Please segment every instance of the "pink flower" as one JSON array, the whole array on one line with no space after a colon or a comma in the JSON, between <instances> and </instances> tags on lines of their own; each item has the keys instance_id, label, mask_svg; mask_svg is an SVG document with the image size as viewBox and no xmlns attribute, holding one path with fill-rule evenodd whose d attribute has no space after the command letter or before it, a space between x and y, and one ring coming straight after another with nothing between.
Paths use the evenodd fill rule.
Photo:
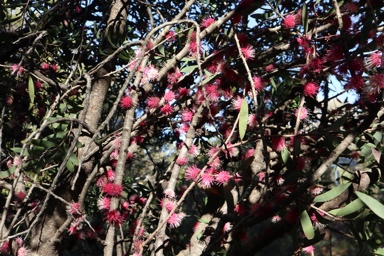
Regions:
<instances>
[{"instance_id":1,"label":"pink flower","mask_svg":"<svg viewBox=\"0 0 384 256\"><path fill-rule=\"evenodd\" d=\"M223 232L225 233L226 232L230 232L232 230L232 226L230 222L226 222L223 227Z\"/></svg>"},{"instance_id":2,"label":"pink flower","mask_svg":"<svg viewBox=\"0 0 384 256\"><path fill-rule=\"evenodd\" d=\"M34 86L36 90L40 90L42 88L42 84L41 83L39 80L37 80L34 85Z\"/></svg>"},{"instance_id":3,"label":"pink flower","mask_svg":"<svg viewBox=\"0 0 384 256\"><path fill-rule=\"evenodd\" d=\"M176 35L174 31L172 30L170 30L165 36L165 37L167 40L167 41L171 42L176 40Z\"/></svg>"},{"instance_id":4,"label":"pink flower","mask_svg":"<svg viewBox=\"0 0 384 256\"><path fill-rule=\"evenodd\" d=\"M316 196L322 193L323 192L323 188L319 187L314 186L316 187L311 187L310 189L310 193L314 196Z\"/></svg>"},{"instance_id":5,"label":"pink flower","mask_svg":"<svg viewBox=\"0 0 384 256\"><path fill-rule=\"evenodd\" d=\"M379 51L376 52L371 54L368 61L368 66L371 67L377 67L381 66L382 61L381 57L382 59L382 53Z\"/></svg>"},{"instance_id":6,"label":"pink flower","mask_svg":"<svg viewBox=\"0 0 384 256\"><path fill-rule=\"evenodd\" d=\"M278 215L274 215L271 220L272 223L276 223L280 221L281 219L282 218Z\"/></svg>"},{"instance_id":7,"label":"pink flower","mask_svg":"<svg viewBox=\"0 0 384 256\"><path fill-rule=\"evenodd\" d=\"M292 28L295 27L296 23L296 19L295 15L294 15L288 14L290 15L286 15L283 21L283 23L284 27L288 28Z\"/></svg>"},{"instance_id":8,"label":"pink flower","mask_svg":"<svg viewBox=\"0 0 384 256\"><path fill-rule=\"evenodd\" d=\"M27 248L23 247L20 247L17 252L17 256L27 256L29 252Z\"/></svg>"},{"instance_id":9,"label":"pink flower","mask_svg":"<svg viewBox=\"0 0 384 256\"><path fill-rule=\"evenodd\" d=\"M163 113L163 114L168 116L173 113L174 110L173 107L169 104L168 103L166 104L160 109L161 113Z\"/></svg>"},{"instance_id":10,"label":"pink flower","mask_svg":"<svg viewBox=\"0 0 384 256\"><path fill-rule=\"evenodd\" d=\"M123 109L130 109L132 107L133 103L132 98L128 95L125 96L121 99L120 104Z\"/></svg>"},{"instance_id":11,"label":"pink flower","mask_svg":"<svg viewBox=\"0 0 384 256\"><path fill-rule=\"evenodd\" d=\"M306 247L302 249L303 252L309 254L313 254L315 249L314 246L311 245L311 246Z\"/></svg>"},{"instance_id":12,"label":"pink flower","mask_svg":"<svg viewBox=\"0 0 384 256\"><path fill-rule=\"evenodd\" d=\"M306 118L307 118L307 109L304 107L303 107L300 109L299 108L297 109L295 109L295 115L297 118L299 114L299 110L300 110L300 114L300 115L299 119L302 120Z\"/></svg>"},{"instance_id":13,"label":"pink flower","mask_svg":"<svg viewBox=\"0 0 384 256\"><path fill-rule=\"evenodd\" d=\"M234 213L235 212L239 215L243 215L245 213L246 209L243 204L237 204L234 209Z\"/></svg>"},{"instance_id":14,"label":"pink flower","mask_svg":"<svg viewBox=\"0 0 384 256\"><path fill-rule=\"evenodd\" d=\"M251 79L253 80L254 88L258 91L260 91L264 89L264 84L261 77L257 76L255 76Z\"/></svg>"},{"instance_id":15,"label":"pink flower","mask_svg":"<svg viewBox=\"0 0 384 256\"><path fill-rule=\"evenodd\" d=\"M281 151L286 147L285 142L285 138L283 137L280 136L272 138L272 149L279 152L280 151Z\"/></svg>"},{"instance_id":16,"label":"pink flower","mask_svg":"<svg viewBox=\"0 0 384 256\"><path fill-rule=\"evenodd\" d=\"M188 122L192 121L193 115L193 111L188 109L186 109L182 111L181 114L181 118L183 121L184 122Z\"/></svg>"},{"instance_id":17,"label":"pink flower","mask_svg":"<svg viewBox=\"0 0 384 256\"><path fill-rule=\"evenodd\" d=\"M24 241L22 237L17 237L16 239L15 237L15 242L16 242L18 247L22 247L24 243Z\"/></svg>"},{"instance_id":18,"label":"pink flower","mask_svg":"<svg viewBox=\"0 0 384 256\"><path fill-rule=\"evenodd\" d=\"M22 72L24 71L24 68L23 67L18 65L19 64L14 64L12 67L12 71L14 72L18 71L17 72L19 75L23 73Z\"/></svg>"},{"instance_id":19,"label":"pink flower","mask_svg":"<svg viewBox=\"0 0 384 256\"><path fill-rule=\"evenodd\" d=\"M97 201L97 206L99 210L109 210L110 208L110 201L111 199L107 197L100 197Z\"/></svg>"},{"instance_id":20,"label":"pink flower","mask_svg":"<svg viewBox=\"0 0 384 256\"><path fill-rule=\"evenodd\" d=\"M201 23L201 25L203 28L207 28L208 27L216 21L214 19L210 17L207 17L203 19Z\"/></svg>"},{"instance_id":21,"label":"pink flower","mask_svg":"<svg viewBox=\"0 0 384 256\"><path fill-rule=\"evenodd\" d=\"M217 174L216 175L216 184L217 182L220 186L221 185L228 182L231 178L232 177L230 173L227 171L221 171Z\"/></svg>"},{"instance_id":22,"label":"pink flower","mask_svg":"<svg viewBox=\"0 0 384 256\"><path fill-rule=\"evenodd\" d=\"M365 82L362 76L357 75L353 75L345 86L345 89L352 89L359 90L363 88L365 83Z\"/></svg>"},{"instance_id":23,"label":"pink flower","mask_svg":"<svg viewBox=\"0 0 384 256\"><path fill-rule=\"evenodd\" d=\"M274 64L270 64L266 66L265 69L266 72L272 72L275 68Z\"/></svg>"},{"instance_id":24,"label":"pink flower","mask_svg":"<svg viewBox=\"0 0 384 256\"><path fill-rule=\"evenodd\" d=\"M198 175L201 171L201 169L200 169L195 165L191 165L193 166L188 167L185 173L185 176L186 180L196 180L196 179Z\"/></svg>"},{"instance_id":25,"label":"pink flower","mask_svg":"<svg viewBox=\"0 0 384 256\"><path fill-rule=\"evenodd\" d=\"M210 165L210 167L216 170L220 169L222 164L219 158L220 157L215 157L209 165Z\"/></svg>"},{"instance_id":26,"label":"pink flower","mask_svg":"<svg viewBox=\"0 0 384 256\"><path fill-rule=\"evenodd\" d=\"M189 94L189 89L182 87L178 89L178 92L180 97L184 96L188 96Z\"/></svg>"},{"instance_id":27,"label":"pink flower","mask_svg":"<svg viewBox=\"0 0 384 256\"><path fill-rule=\"evenodd\" d=\"M105 220L110 223L114 225L118 225L122 224L123 220L123 218L121 214L120 214L118 210L114 210L106 212L104 219Z\"/></svg>"},{"instance_id":28,"label":"pink flower","mask_svg":"<svg viewBox=\"0 0 384 256\"><path fill-rule=\"evenodd\" d=\"M199 155L199 148L195 145L193 144L188 151L188 153L195 156Z\"/></svg>"},{"instance_id":29,"label":"pink flower","mask_svg":"<svg viewBox=\"0 0 384 256\"><path fill-rule=\"evenodd\" d=\"M180 226L181 222L183 219L185 215L183 214L185 213L174 213L168 218L167 223L169 224L170 228L176 228Z\"/></svg>"},{"instance_id":30,"label":"pink flower","mask_svg":"<svg viewBox=\"0 0 384 256\"><path fill-rule=\"evenodd\" d=\"M174 190L173 190L169 188L165 189L163 193L167 198L171 198L171 199L176 197Z\"/></svg>"},{"instance_id":31,"label":"pink flower","mask_svg":"<svg viewBox=\"0 0 384 256\"><path fill-rule=\"evenodd\" d=\"M244 155L243 158L245 160L255 155L254 154L255 149L254 148L250 148L252 149L247 150Z\"/></svg>"},{"instance_id":32,"label":"pink flower","mask_svg":"<svg viewBox=\"0 0 384 256\"><path fill-rule=\"evenodd\" d=\"M255 50L252 45L249 45L249 44L244 47L240 48L243 55L246 60L251 59L252 61L255 57Z\"/></svg>"},{"instance_id":33,"label":"pink flower","mask_svg":"<svg viewBox=\"0 0 384 256\"><path fill-rule=\"evenodd\" d=\"M147 99L147 106L150 108L154 108L152 109L159 107L160 99L161 98L155 97L151 97Z\"/></svg>"},{"instance_id":34,"label":"pink flower","mask_svg":"<svg viewBox=\"0 0 384 256\"><path fill-rule=\"evenodd\" d=\"M5 240L2 244L0 248L0 252L7 252L9 249L9 240Z\"/></svg>"},{"instance_id":35,"label":"pink flower","mask_svg":"<svg viewBox=\"0 0 384 256\"><path fill-rule=\"evenodd\" d=\"M167 91L164 96L164 100L167 102L169 102L175 99L175 95L173 91Z\"/></svg>"},{"instance_id":36,"label":"pink flower","mask_svg":"<svg viewBox=\"0 0 384 256\"><path fill-rule=\"evenodd\" d=\"M81 215L81 213L80 204L78 202L74 202L69 206L67 206L67 210L68 214L69 214L73 216L77 216Z\"/></svg>"},{"instance_id":37,"label":"pink flower","mask_svg":"<svg viewBox=\"0 0 384 256\"><path fill-rule=\"evenodd\" d=\"M232 101L232 105L233 109L240 111L242 104L242 103L244 99L239 96L237 96L235 100L234 98Z\"/></svg>"},{"instance_id":38,"label":"pink flower","mask_svg":"<svg viewBox=\"0 0 384 256\"><path fill-rule=\"evenodd\" d=\"M210 85L206 85L205 88L206 94L209 99L210 100L214 102L217 102L220 96L218 89L218 86L216 85L208 84Z\"/></svg>"},{"instance_id":39,"label":"pink flower","mask_svg":"<svg viewBox=\"0 0 384 256\"><path fill-rule=\"evenodd\" d=\"M49 69L49 64L47 63L42 63L41 66L41 68L45 70Z\"/></svg>"},{"instance_id":40,"label":"pink flower","mask_svg":"<svg viewBox=\"0 0 384 256\"><path fill-rule=\"evenodd\" d=\"M212 173L212 171L208 170L203 173L202 174L200 178L200 183L203 188L206 189L211 187L215 179L215 178Z\"/></svg>"},{"instance_id":41,"label":"pink flower","mask_svg":"<svg viewBox=\"0 0 384 256\"><path fill-rule=\"evenodd\" d=\"M148 80L152 81L156 79L158 76L158 69L152 65L147 66L144 70L144 73L148 79Z\"/></svg>"},{"instance_id":42,"label":"pink flower","mask_svg":"<svg viewBox=\"0 0 384 256\"><path fill-rule=\"evenodd\" d=\"M176 205L175 201L171 200L168 200L165 205L165 209L169 212L173 210L176 206Z\"/></svg>"},{"instance_id":43,"label":"pink flower","mask_svg":"<svg viewBox=\"0 0 384 256\"><path fill-rule=\"evenodd\" d=\"M249 114L248 121L248 125L251 127L256 127L257 125L257 118L256 114L251 114L250 116Z\"/></svg>"},{"instance_id":44,"label":"pink flower","mask_svg":"<svg viewBox=\"0 0 384 256\"><path fill-rule=\"evenodd\" d=\"M303 89L304 95L312 98L317 95L319 87L316 83L312 82L309 82L305 84Z\"/></svg>"},{"instance_id":45,"label":"pink flower","mask_svg":"<svg viewBox=\"0 0 384 256\"><path fill-rule=\"evenodd\" d=\"M185 157L178 157L176 161L177 164L181 166L182 166L188 163L188 158L184 156Z\"/></svg>"},{"instance_id":46,"label":"pink flower","mask_svg":"<svg viewBox=\"0 0 384 256\"><path fill-rule=\"evenodd\" d=\"M174 72L170 73L168 73L167 78L169 84L175 84L177 83L179 78L183 76L182 75L179 69L177 68Z\"/></svg>"},{"instance_id":47,"label":"pink flower","mask_svg":"<svg viewBox=\"0 0 384 256\"><path fill-rule=\"evenodd\" d=\"M265 181L266 173L267 172L259 172L255 175L259 178L257 179L262 182L263 181Z\"/></svg>"},{"instance_id":48,"label":"pink flower","mask_svg":"<svg viewBox=\"0 0 384 256\"><path fill-rule=\"evenodd\" d=\"M112 169L108 169L105 174L106 174L106 176L109 181L113 181L115 177L115 174L113 170Z\"/></svg>"},{"instance_id":49,"label":"pink flower","mask_svg":"<svg viewBox=\"0 0 384 256\"><path fill-rule=\"evenodd\" d=\"M113 196L117 197L120 196L123 190L123 189L122 185L120 185L112 183L106 183L102 188L103 193L107 194L109 196Z\"/></svg>"}]
</instances>

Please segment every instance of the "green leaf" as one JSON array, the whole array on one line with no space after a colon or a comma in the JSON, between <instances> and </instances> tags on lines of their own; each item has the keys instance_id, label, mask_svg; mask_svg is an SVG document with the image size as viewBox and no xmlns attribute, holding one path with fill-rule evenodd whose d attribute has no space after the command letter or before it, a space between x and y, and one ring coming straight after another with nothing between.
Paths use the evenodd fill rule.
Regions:
<instances>
[{"instance_id":1,"label":"green leaf","mask_svg":"<svg viewBox=\"0 0 384 256\"><path fill-rule=\"evenodd\" d=\"M246 99L243 99L239 115L239 132L240 140L243 140L244 137L246 132L248 120L248 103Z\"/></svg>"},{"instance_id":2,"label":"green leaf","mask_svg":"<svg viewBox=\"0 0 384 256\"><path fill-rule=\"evenodd\" d=\"M302 9L302 23L304 27L304 31L306 35L308 31L308 14L306 2L304 2Z\"/></svg>"},{"instance_id":3,"label":"green leaf","mask_svg":"<svg viewBox=\"0 0 384 256\"><path fill-rule=\"evenodd\" d=\"M379 201L368 195L361 192L355 191L356 194L364 203L366 205L378 216L383 219L384 219L384 205L379 202Z\"/></svg>"},{"instance_id":4,"label":"green leaf","mask_svg":"<svg viewBox=\"0 0 384 256\"><path fill-rule=\"evenodd\" d=\"M281 156L284 164L286 165L290 157L290 153L288 149L286 148L285 147L283 151L281 151Z\"/></svg>"},{"instance_id":5,"label":"green leaf","mask_svg":"<svg viewBox=\"0 0 384 256\"><path fill-rule=\"evenodd\" d=\"M307 238L308 239L310 240L314 238L315 234L313 226L310 218L306 210L305 210L301 213L300 218L300 222L304 233Z\"/></svg>"},{"instance_id":6,"label":"green leaf","mask_svg":"<svg viewBox=\"0 0 384 256\"><path fill-rule=\"evenodd\" d=\"M202 81L201 85L205 85L206 84L216 77L218 75L216 74L212 75L211 73L211 75L207 77L207 78Z\"/></svg>"},{"instance_id":7,"label":"green leaf","mask_svg":"<svg viewBox=\"0 0 384 256\"><path fill-rule=\"evenodd\" d=\"M16 169L16 166L13 166L7 170L1 171L0 172L0 179L3 179L8 177L14 173Z\"/></svg>"},{"instance_id":8,"label":"green leaf","mask_svg":"<svg viewBox=\"0 0 384 256\"><path fill-rule=\"evenodd\" d=\"M346 205L346 206L339 209L335 209L329 212L332 214L336 216L342 216L340 217L346 216L360 210L364 205L364 204L359 198Z\"/></svg>"},{"instance_id":9,"label":"green leaf","mask_svg":"<svg viewBox=\"0 0 384 256\"><path fill-rule=\"evenodd\" d=\"M165 49L164 45L159 45L158 48L159 52L164 56L165 56L165 54L164 47Z\"/></svg>"},{"instance_id":10,"label":"green leaf","mask_svg":"<svg viewBox=\"0 0 384 256\"><path fill-rule=\"evenodd\" d=\"M314 198L313 202L317 203L320 202L325 202L334 199L347 189L351 184L352 183L348 182L344 184L343 184L332 189Z\"/></svg>"},{"instance_id":11,"label":"green leaf","mask_svg":"<svg viewBox=\"0 0 384 256\"><path fill-rule=\"evenodd\" d=\"M191 66L187 66L181 69L180 72L185 73L189 73L193 71L193 70L197 68L197 65L189 65Z\"/></svg>"},{"instance_id":12,"label":"green leaf","mask_svg":"<svg viewBox=\"0 0 384 256\"><path fill-rule=\"evenodd\" d=\"M35 91L34 84L33 80L31 76L29 76L28 79L28 91L30 99L30 105L29 110L33 106L35 97Z\"/></svg>"}]
</instances>

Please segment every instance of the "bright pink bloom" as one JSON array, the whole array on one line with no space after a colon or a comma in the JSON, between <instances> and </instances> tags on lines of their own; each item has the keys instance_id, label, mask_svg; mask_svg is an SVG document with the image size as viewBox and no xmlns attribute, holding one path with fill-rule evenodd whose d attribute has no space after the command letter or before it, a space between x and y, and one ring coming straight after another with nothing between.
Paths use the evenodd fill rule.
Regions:
<instances>
[{"instance_id":1,"label":"bright pink bloom","mask_svg":"<svg viewBox=\"0 0 384 256\"><path fill-rule=\"evenodd\" d=\"M176 195L175 194L174 190L168 188L166 189L165 189L163 193L166 197L171 198L175 198Z\"/></svg>"},{"instance_id":2,"label":"bright pink bloom","mask_svg":"<svg viewBox=\"0 0 384 256\"><path fill-rule=\"evenodd\" d=\"M186 180L196 180L196 179L198 175L201 171L201 169L200 169L195 165L191 165L193 166L188 167L185 173L185 176Z\"/></svg>"},{"instance_id":3,"label":"bright pink bloom","mask_svg":"<svg viewBox=\"0 0 384 256\"><path fill-rule=\"evenodd\" d=\"M49 69L49 64L47 63L42 63L41 66L41 68L45 70Z\"/></svg>"},{"instance_id":4,"label":"bright pink bloom","mask_svg":"<svg viewBox=\"0 0 384 256\"><path fill-rule=\"evenodd\" d=\"M378 52L373 53L370 55L368 63L369 63L369 66L378 67L380 67L382 63L382 53L380 51L376 51Z\"/></svg>"},{"instance_id":5,"label":"bright pink bloom","mask_svg":"<svg viewBox=\"0 0 384 256\"><path fill-rule=\"evenodd\" d=\"M100 197L97 201L97 206L99 210L109 210L110 208L110 200L112 200L108 197Z\"/></svg>"},{"instance_id":6,"label":"bright pink bloom","mask_svg":"<svg viewBox=\"0 0 384 256\"><path fill-rule=\"evenodd\" d=\"M314 246L311 245L311 246L306 247L302 249L302 251L308 254L313 254L315 249Z\"/></svg>"},{"instance_id":7,"label":"bright pink bloom","mask_svg":"<svg viewBox=\"0 0 384 256\"><path fill-rule=\"evenodd\" d=\"M275 68L274 64L270 64L266 66L265 69L266 72L272 72Z\"/></svg>"},{"instance_id":8,"label":"bright pink bloom","mask_svg":"<svg viewBox=\"0 0 384 256\"><path fill-rule=\"evenodd\" d=\"M217 102L220 96L218 88L218 86L213 84L209 84L205 86L206 96L207 94L208 99L214 102Z\"/></svg>"},{"instance_id":9,"label":"bright pink bloom","mask_svg":"<svg viewBox=\"0 0 384 256\"><path fill-rule=\"evenodd\" d=\"M17 252L17 256L27 256L29 252L27 248L23 247L20 247Z\"/></svg>"},{"instance_id":10,"label":"bright pink bloom","mask_svg":"<svg viewBox=\"0 0 384 256\"><path fill-rule=\"evenodd\" d=\"M179 95L180 97L184 96L188 96L189 94L189 89L182 87L178 89Z\"/></svg>"},{"instance_id":11,"label":"bright pink bloom","mask_svg":"<svg viewBox=\"0 0 384 256\"><path fill-rule=\"evenodd\" d=\"M307 113L308 113L306 108L304 107L296 109L295 110L295 116L298 117L299 113L299 109L300 111L300 115L299 119L302 120L306 118L307 118Z\"/></svg>"},{"instance_id":12,"label":"bright pink bloom","mask_svg":"<svg viewBox=\"0 0 384 256\"><path fill-rule=\"evenodd\" d=\"M39 80L37 80L34 85L34 86L36 90L40 90L42 88L42 84L41 83Z\"/></svg>"},{"instance_id":13,"label":"bright pink bloom","mask_svg":"<svg viewBox=\"0 0 384 256\"><path fill-rule=\"evenodd\" d=\"M230 222L226 222L223 227L223 232L225 232L223 233L228 232L232 230L232 224Z\"/></svg>"},{"instance_id":14,"label":"bright pink bloom","mask_svg":"<svg viewBox=\"0 0 384 256\"><path fill-rule=\"evenodd\" d=\"M220 169L222 164L219 157L215 157L209 165L215 170L216 170Z\"/></svg>"},{"instance_id":15,"label":"bright pink bloom","mask_svg":"<svg viewBox=\"0 0 384 256\"><path fill-rule=\"evenodd\" d=\"M176 161L177 164L181 166L182 166L188 163L188 158L186 157L178 157Z\"/></svg>"},{"instance_id":16,"label":"bright pink bloom","mask_svg":"<svg viewBox=\"0 0 384 256\"><path fill-rule=\"evenodd\" d=\"M255 76L251 79L253 80L254 88L258 91L260 91L264 89L264 84L261 77L257 76Z\"/></svg>"},{"instance_id":17,"label":"bright pink bloom","mask_svg":"<svg viewBox=\"0 0 384 256\"><path fill-rule=\"evenodd\" d=\"M193 144L188 151L189 154L196 156L199 154L199 148L195 145Z\"/></svg>"},{"instance_id":18,"label":"bright pink bloom","mask_svg":"<svg viewBox=\"0 0 384 256\"><path fill-rule=\"evenodd\" d=\"M246 45L246 46L241 48L241 51L244 56L244 57L247 61L248 59L253 60L255 57L255 50L252 45L248 45L250 44Z\"/></svg>"},{"instance_id":19,"label":"bright pink bloom","mask_svg":"<svg viewBox=\"0 0 384 256\"><path fill-rule=\"evenodd\" d=\"M171 200L168 200L165 205L166 210L169 212L173 210L176 206L176 205L175 201Z\"/></svg>"},{"instance_id":20,"label":"bright pink bloom","mask_svg":"<svg viewBox=\"0 0 384 256\"><path fill-rule=\"evenodd\" d=\"M234 209L234 213L235 212L239 215L243 215L245 213L246 209L243 204L237 204Z\"/></svg>"},{"instance_id":21,"label":"bright pink bloom","mask_svg":"<svg viewBox=\"0 0 384 256\"><path fill-rule=\"evenodd\" d=\"M216 175L216 184L217 182L220 186L221 185L228 182L231 178L232 177L230 173L227 171L221 171L217 174Z\"/></svg>"},{"instance_id":22,"label":"bright pink bloom","mask_svg":"<svg viewBox=\"0 0 384 256\"><path fill-rule=\"evenodd\" d=\"M105 174L106 174L106 176L109 181L113 181L115 177L115 174L113 170L112 169L108 169Z\"/></svg>"},{"instance_id":23,"label":"bright pink bloom","mask_svg":"<svg viewBox=\"0 0 384 256\"><path fill-rule=\"evenodd\" d=\"M174 31L172 30L170 30L165 36L166 39L170 42L175 41L176 39L176 35Z\"/></svg>"},{"instance_id":24,"label":"bright pink bloom","mask_svg":"<svg viewBox=\"0 0 384 256\"><path fill-rule=\"evenodd\" d=\"M249 114L248 121L248 125L251 127L256 127L257 125L257 118L256 114L251 114L250 116Z\"/></svg>"},{"instance_id":25,"label":"bright pink bloom","mask_svg":"<svg viewBox=\"0 0 384 256\"><path fill-rule=\"evenodd\" d=\"M175 84L177 83L179 78L183 76L182 75L179 69L177 68L174 72L170 73L168 73L167 78L169 84Z\"/></svg>"},{"instance_id":26,"label":"bright pink bloom","mask_svg":"<svg viewBox=\"0 0 384 256\"><path fill-rule=\"evenodd\" d=\"M75 216L81 215L81 213L80 204L78 202L74 202L69 206L67 206L67 210L68 214L72 214L70 215Z\"/></svg>"},{"instance_id":27,"label":"bright pink bloom","mask_svg":"<svg viewBox=\"0 0 384 256\"><path fill-rule=\"evenodd\" d=\"M264 181L265 181L266 176L266 172L259 172L255 175L258 177L259 181L263 182Z\"/></svg>"},{"instance_id":28,"label":"bright pink bloom","mask_svg":"<svg viewBox=\"0 0 384 256\"><path fill-rule=\"evenodd\" d=\"M203 28L207 28L208 27L216 21L211 17L207 17L203 19L201 23L201 25Z\"/></svg>"},{"instance_id":29,"label":"bright pink bloom","mask_svg":"<svg viewBox=\"0 0 384 256\"><path fill-rule=\"evenodd\" d=\"M180 226L181 222L183 219L185 215L183 214L185 213L174 213L168 218L167 223L169 224L170 228L176 228Z\"/></svg>"},{"instance_id":30,"label":"bright pink bloom","mask_svg":"<svg viewBox=\"0 0 384 256\"><path fill-rule=\"evenodd\" d=\"M213 172L208 170L203 173L202 174L200 178L200 183L203 188L206 189L211 187L215 179L215 178L212 173Z\"/></svg>"},{"instance_id":31,"label":"bright pink bloom","mask_svg":"<svg viewBox=\"0 0 384 256\"><path fill-rule=\"evenodd\" d=\"M232 105L233 109L240 111L242 104L242 103L244 99L239 96L237 96L235 100L234 98L232 101Z\"/></svg>"},{"instance_id":32,"label":"bright pink bloom","mask_svg":"<svg viewBox=\"0 0 384 256\"><path fill-rule=\"evenodd\" d=\"M151 97L147 99L147 106L150 108L155 108L159 107L160 99L161 98L155 97Z\"/></svg>"},{"instance_id":33,"label":"bright pink bloom","mask_svg":"<svg viewBox=\"0 0 384 256\"><path fill-rule=\"evenodd\" d=\"M168 116L174 112L174 110L172 106L171 105L167 103L168 104L165 104L160 110L162 114L163 112L163 114Z\"/></svg>"},{"instance_id":34,"label":"bright pink bloom","mask_svg":"<svg viewBox=\"0 0 384 256\"><path fill-rule=\"evenodd\" d=\"M17 72L19 75L23 73L22 72L24 71L24 68L23 67L18 65L19 64L14 64L12 67L12 71L14 72L18 71Z\"/></svg>"},{"instance_id":35,"label":"bright pink bloom","mask_svg":"<svg viewBox=\"0 0 384 256\"><path fill-rule=\"evenodd\" d=\"M255 149L254 148L250 148L252 149L247 150L244 155L243 158L245 160L255 155L254 154Z\"/></svg>"},{"instance_id":36,"label":"bright pink bloom","mask_svg":"<svg viewBox=\"0 0 384 256\"><path fill-rule=\"evenodd\" d=\"M280 151L281 151L286 148L285 139L286 138L279 136L277 137L272 138L272 149L279 152Z\"/></svg>"},{"instance_id":37,"label":"bright pink bloom","mask_svg":"<svg viewBox=\"0 0 384 256\"><path fill-rule=\"evenodd\" d=\"M148 79L148 80L152 81L156 79L158 76L158 70L155 66L151 65L147 66L144 70L144 73Z\"/></svg>"},{"instance_id":38,"label":"bright pink bloom","mask_svg":"<svg viewBox=\"0 0 384 256\"><path fill-rule=\"evenodd\" d=\"M113 210L105 213L105 215L104 220L105 220L110 223L114 225L118 225L122 224L123 220L123 218L119 211L117 210Z\"/></svg>"},{"instance_id":39,"label":"bright pink bloom","mask_svg":"<svg viewBox=\"0 0 384 256\"><path fill-rule=\"evenodd\" d=\"M130 109L132 107L133 103L132 98L128 95L125 96L121 99L120 104L123 109Z\"/></svg>"},{"instance_id":40,"label":"bright pink bloom","mask_svg":"<svg viewBox=\"0 0 384 256\"><path fill-rule=\"evenodd\" d=\"M102 187L102 191L107 195L109 196L113 196L117 197L120 196L123 190L123 189L122 185L120 185L112 183L107 183Z\"/></svg>"},{"instance_id":41,"label":"bright pink bloom","mask_svg":"<svg viewBox=\"0 0 384 256\"><path fill-rule=\"evenodd\" d=\"M304 95L312 98L317 95L319 87L316 83L312 82L309 82L305 84L303 89Z\"/></svg>"},{"instance_id":42,"label":"bright pink bloom","mask_svg":"<svg viewBox=\"0 0 384 256\"><path fill-rule=\"evenodd\" d=\"M274 215L271 220L272 223L276 223L280 221L281 219L282 218L278 215Z\"/></svg>"},{"instance_id":43,"label":"bright pink bloom","mask_svg":"<svg viewBox=\"0 0 384 256\"><path fill-rule=\"evenodd\" d=\"M18 247L22 247L24 243L24 241L22 237L17 237L15 238L15 242L16 242Z\"/></svg>"},{"instance_id":44,"label":"bright pink bloom","mask_svg":"<svg viewBox=\"0 0 384 256\"><path fill-rule=\"evenodd\" d=\"M9 240L7 240L3 242L0 248L0 252L6 252L8 251L10 247L9 246Z\"/></svg>"},{"instance_id":45,"label":"bright pink bloom","mask_svg":"<svg viewBox=\"0 0 384 256\"><path fill-rule=\"evenodd\" d=\"M164 96L164 100L167 102L169 102L175 99L175 95L173 91L167 91Z\"/></svg>"},{"instance_id":46,"label":"bright pink bloom","mask_svg":"<svg viewBox=\"0 0 384 256\"><path fill-rule=\"evenodd\" d=\"M296 23L296 19L295 15L294 15L288 14L290 15L286 15L283 21L283 23L284 27L288 28L292 28L295 27Z\"/></svg>"}]
</instances>

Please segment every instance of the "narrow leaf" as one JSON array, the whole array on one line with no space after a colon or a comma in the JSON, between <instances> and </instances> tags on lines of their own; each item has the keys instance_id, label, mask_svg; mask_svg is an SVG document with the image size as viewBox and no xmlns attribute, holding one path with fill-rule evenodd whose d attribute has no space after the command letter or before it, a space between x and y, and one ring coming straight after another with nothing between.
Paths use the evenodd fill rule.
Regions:
<instances>
[{"instance_id":1,"label":"narrow leaf","mask_svg":"<svg viewBox=\"0 0 384 256\"><path fill-rule=\"evenodd\" d=\"M338 209L333 210L332 214L338 216L342 216L340 217L346 216L360 210L364 205L364 204L361 199L358 198L347 205L345 207Z\"/></svg>"},{"instance_id":2,"label":"narrow leaf","mask_svg":"<svg viewBox=\"0 0 384 256\"><path fill-rule=\"evenodd\" d=\"M314 238L315 234L313 226L310 218L307 212L307 211L304 210L301 214L300 216L300 220L303 231L306 237L310 240Z\"/></svg>"},{"instance_id":3,"label":"narrow leaf","mask_svg":"<svg viewBox=\"0 0 384 256\"><path fill-rule=\"evenodd\" d=\"M284 164L286 165L289 159L290 155L290 153L288 149L287 148L283 148L285 149L281 152L281 156Z\"/></svg>"},{"instance_id":4,"label":"narrow leaf","mask_svg":"<svg viewBox=\"0 0 384 256\"><path fill-rule=\"evenodd\" d=\"M243 140L244 137L246 132L248 120L248 104L246 99L243 99L239 115L239 132L240 140Z\"/></svg>"},{"instance_id":5,"label":"narrow leaf","mask_svg":"<svg viewBox=\"0 0 384 256\"><path fill-rule=\"evenodd\" d=\"M30 99L30 103L31 105L29 106L32 106L34 102L35 96L35 91L34 84L33 80L31 76L29 76L28 79L28 91Z\"/></svg>"},{"instance_id":6,"label":"narrow leaf","mask_svg":"<svg viewBox=\"0 0 384 256\"><path fill-rule=\"evenodd\" d=\"M306 35L308 31L308 15L307 6L305 2L304 2L302 10L302 23L304 27L304 31Z\"/></svg>"},{"instance_id":7,"label":"narrow leaf","mask_svg":"<svg viewBox=\"0 0 384 256\"><path fill-rule=\"evenodd\" d=\"M189 65L191 66L187 66L181 69L180 72L185 73L189 73L193 71L193 70L197 68L197 65Z\"/></svg>"},{"instance_id":8,"label":"narrow leaf","mask_svg":"<svg viewBox=\"0 0 384 256\"><path fill-rule=\"evenodd\" d=\"M383 219L384 219L384 205L379 202L379 201L368 195L361 192L356 191L355 193L376 215Z\"/></svg>"},{"instance_id":9,"label":"narrow leaf","mask_svg":"<svg viewBox=\"0 0 384 256\"><path fill-rule=\"evenodd\" d=\"M313 202L317 203L318 202L325 202L333 199L340 195L343 192L349 187L351 183L350 182L346 182L348 183L343 184L332 189L314 198Z\"/></svg>"}]
</instances>

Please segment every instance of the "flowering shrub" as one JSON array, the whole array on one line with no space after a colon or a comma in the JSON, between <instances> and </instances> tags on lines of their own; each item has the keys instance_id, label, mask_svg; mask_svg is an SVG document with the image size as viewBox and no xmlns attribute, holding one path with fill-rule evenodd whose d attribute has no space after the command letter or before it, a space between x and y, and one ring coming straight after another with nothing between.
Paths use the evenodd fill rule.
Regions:
<instances>
[{"instance_id":1,"label":"flowering shrub","mask_svg":"<svg viewBox=\"0 0 384 256\"><path fill-rule=\"evenodd\" d=\"M382 255L384 206L381 202L382 132L384 79L382 70L383 50L383 1L300 1L203 1L132 1L128 4L120 0L110 2L96 1L26 1L0 6L0 77L0 131L1 163L0 176L2 215L0 222L0 253L16 255L100 254L109 255L252 255L271 248L286 254L286 248L275 246L279 238L291 236L290 253L315 254L326 234L339 230L355 239L348 254L355 255L357 246Z\"/></svg>"}]
</instances>

